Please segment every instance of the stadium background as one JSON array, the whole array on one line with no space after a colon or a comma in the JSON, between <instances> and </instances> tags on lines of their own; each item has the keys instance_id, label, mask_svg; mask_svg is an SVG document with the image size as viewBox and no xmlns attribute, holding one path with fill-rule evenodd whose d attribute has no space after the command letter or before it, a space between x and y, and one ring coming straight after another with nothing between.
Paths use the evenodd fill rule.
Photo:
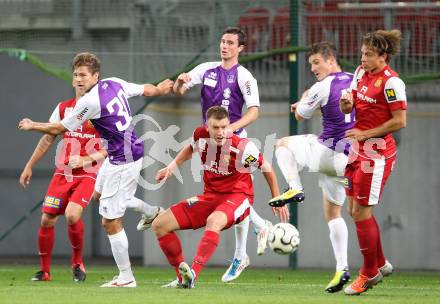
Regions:
<instances>
[{"instance_id":1,"label":"stadium background","mask_svg":"<svg viewBox=\"0 0 440 304\"><path fill-rule=\"evenodd\" d=\"M102 59L102 77L116 76L135 82L153 82L174 75L191 63L218 59L218 43L221 31L227 26L239 25L247 31L249 38L248 55L293 45L304 45L325 39L336 42L348 71L359 62L359 41L363 33L381 28L399 28L403 34L401 54L390 64L402 75L412 77L408 86L408 127L400 133L400 147L397 166L384 193L383 202L375 211L383 232L382 237L386 254L397 269L440 269L440 239L437 235L440 229L440 206L437 201L440 194L438 149L439 115L440 8L435 6L433 1L416 1L416 7L395 9L387 6L368 10L369 1L351 1L350 4L367 4L362 8L342 8L339 1L224 1L182 0L178 1L54 0L0 0L0 97L2 109L0 122L3 138L0 157L0 195L2 199L0 218L0 257L37 256L36 230L41 217L38 209L33 208L43 197L52 173L55 148L35 168L32 183L26 191L20 189L18 179L40 136L35 133L24 134L15 128L22 117L43 121L47 119L58 101L70 98L73 92L65 76L70 74L70 62L75 53L86 50L94 52ZM278 55L245 64L258 80L262 106L260 119L247 129L249 136L264 143L268 134L279 138L289 134L289 102L296 86L298 95L314 81L302 52L295 55ZM305 204L298 207L298 225L302 242L298 253L297 266L304 268L332 268L334 263L326 225L323 220L321 197L316 174L303 174L307 198ZM154 101L142 111L156 120L164 130L171 125L176 125L182 130L175 136L178 142L185 141L200 122L199 89L194 89L184 98L168 97ZM128 211L125 220L132 256L143 257L144 265L166 265L165 260L151 232L139 233L135 230L138 215ZM174 179L157 191L138 191L146 200L167 207L170 203L200 192L201 184L193 181L189 166L182 167L184 185ZM112 255L94 203L84 214L86 226L85 255L99 257ZM269 266L288 267L290 258L269 253L262 257L255 257L256 240L250 233L248 246L252 267ZM235 246L233 231L226 231L210 265L227 265ZM262 178L256 173L256 209L264 217L276 221L266 204L269 194ZM70 250L64 219L57 224L54 255L69 256ZM349 229L349 261L351 265L359 265L360 259L354 227L344 210ZM191 257L194 251L201 232L181 233L186 256ZM298 133L319 132L320 120L316 119L298 125ZM162 164L155 162L144 171L144 177L151 181L154 173ZM140 110L146 101L140 98L131 102L133 112ZM273 151L269 144L264 151L267 158L273 158ZM146 141L146 153L153 153L150 141ZM146 123L140 134L155 127ZM15 225L22 216L26 217L21 224Z\"/></svg>"}]
</instances>

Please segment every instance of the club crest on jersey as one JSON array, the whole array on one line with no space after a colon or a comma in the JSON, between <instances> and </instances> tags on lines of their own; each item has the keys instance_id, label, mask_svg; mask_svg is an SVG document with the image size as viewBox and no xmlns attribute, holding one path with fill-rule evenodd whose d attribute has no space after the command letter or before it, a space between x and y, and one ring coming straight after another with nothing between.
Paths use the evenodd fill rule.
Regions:
<instances>
[{"instance_id":1,"label":"club crest on jersey","mask_svg":"<svg viewBox=\"0 0 440 304\"><path fill-rule=\"evenodd\" d=\"M232 84L233 83L235 82L235 75L231 74L227 76L227 82Z\"/></svg>"},{"instance_id":2,"label":"club crest on jersey","mask_svg":"<svg viewBox=\"0 0 440 304\"><path fill-rule=\"evenodd\" d=\"M386 96L388 101L396 101L397 99L396 93L395 93L394 89L386 89L385 92L386 92Z\"/></svg>"},{"instance_id":3,"label":"club crest on jersey","mask_svg":"<svg viewBox=\"0 0 440 304\"><path fill-rule=\"evenodd\" d=\"M379 88L381 86L382 82L382 77L381 77L377 79L374 84L374 87Z\"/></svg>"}]
</instances>

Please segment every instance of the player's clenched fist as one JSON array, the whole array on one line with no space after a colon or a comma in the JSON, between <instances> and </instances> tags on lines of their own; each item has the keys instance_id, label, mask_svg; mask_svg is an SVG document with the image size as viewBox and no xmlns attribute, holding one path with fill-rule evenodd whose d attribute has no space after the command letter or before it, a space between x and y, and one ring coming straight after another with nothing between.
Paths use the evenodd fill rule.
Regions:
<instances>
[{"instance_id":1,"label":"player's clenched fist","mask_svg":"<svg viewBox=\"0 0 440 304\"><path fill-rule=\"evenodd\" d=\"M169 79L165 79L165 80L158 84L157 87L160 91L161 92L160 95L164 95L168 94L171 90L174 84L174 82L173 81Z\"/></svg>"},{"instance_id":2,"label":"player's clenched fist","mask_svg":"<svg viewBox=\"0 0 440 304\"><path fill-rule=\"evenodd\" d=\"M168 177L172 175L172 171L169 167L165 167L157 172L155 178L156 181L159 182L165 181Z\"/></svg>"},{"instance_id":3,"label":"player's clenched fist","mask_svg":"<svg viewBox=\"0 0 440 304\"><path fill-rule=\"evenodd\" d=\"M25 131L27 131L31 130L33 125L33 121L27 118L24 118L19 122L18 129Z\"/></svg>"},{"instance_id":4,"label":"player's clenched fist","mask_svg":"<svg viewBox=\"0 0 440 304\"><path fill-rule=\"evenodd\" d=\"M353 97L352 93L346 93L342 95L340 99L340 107L342 113L347 114L351 113L353 106Z\"/></svg>"},{"instance_id":5,"label":"player's clenched fist","mask_svg":"<svg viewBox=\"0 0 440 304\"><path fill-rule=\"evenodd\" d=\"M187 83L191 81L191 78L188 73L182 73L178 76L177 81L185 83Z\"/></svg>"}]
</instances>

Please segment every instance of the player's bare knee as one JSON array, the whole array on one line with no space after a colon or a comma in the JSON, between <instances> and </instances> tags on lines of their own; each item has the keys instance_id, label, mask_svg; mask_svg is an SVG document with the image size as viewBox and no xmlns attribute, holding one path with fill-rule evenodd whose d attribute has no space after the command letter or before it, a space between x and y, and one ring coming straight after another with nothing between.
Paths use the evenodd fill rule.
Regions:
<instances>
[{"instance_id":1,"label":"player's bare knee","mask_svg":"<svg viewBox=\"0 0 440 304\"><path fill-rule=\"evenodd\" d=\"M57 216L56 215L46 214L48 213L43 213L41 218L41 222L40 223L42 227L48 228L54 226L56 222L57 218Z\"/></svg>"},{"instance_id":2,"label":"player's bare knee","mask_svg":"<svg viewBox=\"0 0 440 304\"><path fill-rule=\"evenodd\" d=\"M167 221L165 217L157 216L153 221L151 226L153 231L157 237L161 237L165 235L170 232L166 225Z\"/></svg>"},{"instance_id":3,"label":"player's bare knee","mask_svg":"<svg viewBox=\"0 0 440 304\"><path fill-rule=\"evenodd\" d=\"M99 200L101 196L101 193L100 193L96 191L95 190L92 196L92 199L96 201L100 201Z\"/></svg>"},{"instance_id":4,"label":"player's bare knee","mask_svg":"<svg viewBox=\"0 0 440 304\"><path fill-rule=\"evenodd\" d=\"M206 230L216 231L218 232L222 230L226 225L225 219L217 214L211 214L207 219Z\"/></svg>"},{"instance_id":5,"label":"player's bare knee","mask_svg":"<svg viewBox=\"0 0 440 304\"><path fill-rule=\"evenodd\" d=\"M74 224L80 219L81 215L82 214L70 213L65 215L66 219L68 225L72 225Z\"/></svg>"}]
</instances>

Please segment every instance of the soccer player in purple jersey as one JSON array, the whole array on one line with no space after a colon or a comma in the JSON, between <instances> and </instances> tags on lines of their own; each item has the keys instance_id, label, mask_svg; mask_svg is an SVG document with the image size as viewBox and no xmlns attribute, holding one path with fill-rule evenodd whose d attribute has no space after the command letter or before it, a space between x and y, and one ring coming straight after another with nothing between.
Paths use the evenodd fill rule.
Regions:
<instances>
[{"instance_id":1,"label":"soccer player in purple jersey","mask_svg":"<svg viewBox=\"0 0 440 304\"><path fill-rule=\"evenodd\" d=\"M131 123L132 115L127 99L134 96L158 96L166 94L171 90L173 82L167 79L156 86L150 84L138 85L116 78L99 79L100 73L100 61L96 55L89 53L80 53L72 60L73 76L79 87L83 87L87 93L78 100L75 106L60 122L48 123L35 122L27 118L20 121L19 129L26 131L38 131L46 134L57 135L69 131L74 131L86 121L90 120L101 135L107 142L108 157L99 171L95 185L95 195L100 201L99 212L103 216L102 223L108 235L114 259L119 269L119 275L109 282L105 283L100 287L136 287L136 281L132 272L128 250L128 240L123 225L122 218L127 208L131 208L144 214L146 219L152 220L158 215L160 208L146 203L134 196L142 167L142 160L144 152L143 143L138 142Z\"/></svg>"},{"instance_id":2,"label":"soccer player in purple jersey","mask_svg":"<svg viewBox=\"0 0 440 304\"><path fill-rule=\"evenodd\" d=\"M233 133L241 137L248 137L244 128L253 122L258 118L260 105L257 81L247 69L239 64L238 59L246 44L246 35L240 28L232 27L225 30L222 35L219 45L221 61L202 63L187 73L183 73L178 76L173 88L174 93L179 96L184 95L189 89L198 84L202 84L201 93L201 106L203 123L206 124L206 110L213 106L221 106L228 110L231 124L228 129L229 134ZM257 232L258 245L256 254L263 255L266 248L268 233L273 224L260 217L251 206L250 216L239 224L235 225L236 247L233 262L222 277L222 282L229 282L236 279L249 264L249 258L246 251L246 245L250 218ZM246 113L242 114L242 109L245 104L247 109Z\"/></svg>"},{"instance_id":3,"label":"soccer player in purple jersey","mask_svg":"<svg viewBox=\"0 0 440 304\"><path fill-rule=\"evenodd\" d=\"M348 233L346 224L341 215L341 210L346 197L344 186L344 172L348 159L348 152L349 146L345 140L345 132L353 128L353 114L344 115L339 108L339 100L349 87L354 75L342 71L337 61L336 49L333 44L326 42L321 42L312 45L308 58L313 73L318 81L307 91L303 93L301 100L291 106L291 112L294 112L296 120L310 119L318 107L322 114L322 133L318 136L311 134L292 136L280 139L276 148L276 156L278 164L288 184L290 189L278 197L273 199L268 203L272 206L279 206L289 202L301 202L305 199L299 173L305 166L310 172L319 172L319 185L322 189L324 214L330 231L330 237L336 261L336 273L325 289L328 292L333 293L341 290L350 277L347 260Z\"/></svg>"}]
</instances>

